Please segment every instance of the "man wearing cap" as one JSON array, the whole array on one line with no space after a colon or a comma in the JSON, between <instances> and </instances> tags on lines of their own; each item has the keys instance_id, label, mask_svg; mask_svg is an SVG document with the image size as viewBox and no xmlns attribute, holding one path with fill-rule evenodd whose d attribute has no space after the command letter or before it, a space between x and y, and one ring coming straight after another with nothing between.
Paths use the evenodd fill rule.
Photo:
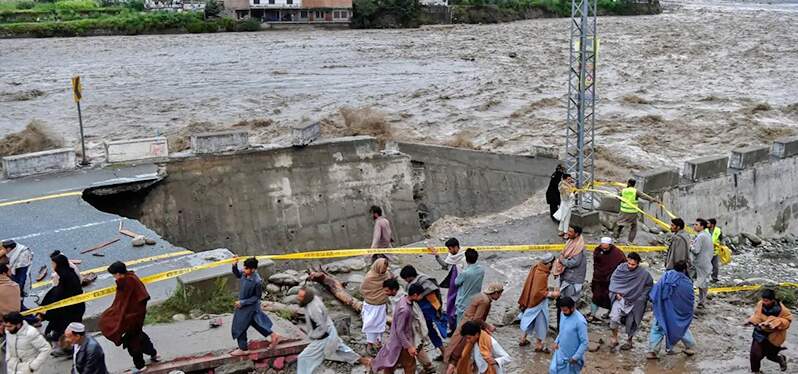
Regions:
<instances>
[{"instance_id":1,"label":"man wearing cap","mask_svg":"<svg viewBox=\"0 0 798 374\"><path fill-rule=\"evenodd\" d=\"M64 335L65 341L73 346L73 363L72 374L108 374L106 366L104 353L101 346L93 337L86 335L85 330L85 326L81 323L73 322L68 325Z\"/></svg>"},{"instance_id":2,"label":"man wearing cap","mask_svg":"<svg viewBox=\"0 0 798 374\"><path fill-rule=\"evenodd\" d=\"M50 345L41 333L35 328L27 324L23 319L19 312L12 312L3 316L3 324L6 332L5 351L5 359L8 374L29 374L39 370L47 359L51 349Z\"/></svg>"},{"instance_id":3,"label":"man wearing cap","mask_svg":"<svg viewBox=\"0 0 798 374\"><path fill-rule=\"evenodd\" d=\"M548 298L555 298L559 296L559 291L555 290L549 292L548 285L549 276L555 259L554 255L550 253L546 253L536 265L530 269L523 287L518 303L521 313L519 317L521 321L520 325L523 335L519 343L520 346L525 346L530 344L526 337L530 334L534 335L536 339L535 352L542 352L546 351L545 342L547 335L549 324L548 318L549 314L549 305Z\"/></svg>"},{"instance_id":4,"label":"man wearing cap","mask_svg":"<svg viewBox=\"0 0 798 374\"><path fill-rule=\"evenodd\" d=\"M618 266L626 261L626 257L620 249L613 244L612 238L608 237L603 237L599 246L594 249L593 256L593 265L594 269L591 283L592 299L588 321L594 321L598 319L597 313L599 308L610 310L611 306L611 300L609 294L609 290L610 280L613 273Z\"/></svg>"}]
</instances>

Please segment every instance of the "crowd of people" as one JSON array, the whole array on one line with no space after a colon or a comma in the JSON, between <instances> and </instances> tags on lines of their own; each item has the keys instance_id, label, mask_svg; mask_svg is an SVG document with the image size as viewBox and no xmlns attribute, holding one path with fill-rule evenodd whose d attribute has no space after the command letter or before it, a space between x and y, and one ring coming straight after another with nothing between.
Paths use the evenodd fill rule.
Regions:
<instances>
[{"instance_id":1,"label":"crowd of people","mask_svg":"<svg viewBox=\"0 0 798 374\"><path fill-rule=\"evenodd\" d=\"M677 217L671 221L672 238L665 256L664 274L656 282L638 254L621 252L612 237L603 237L593 252L590 309L584 316L580 310L587 276L588 254L581 227L570 223L560 226L565 242L560 254L544 253L529 271L518 300L520 327L518 346L528 346L550 360L549 373L581 373L589 345L588 322L607 325L611 334L609 344L612 351L633 349L634 336L641 331L643 317L650 305L654 316L649 332L647 358L659 359L664 341L667 354L676 354L675 347L681 341L684 355L696 355L696 341L689 328L697 309L704 309L710 281L717 280L716 246L721 236L715 220L696 219L694 226L695 239L685 232L685 222ZM485 281L485 269L479 261L479 252L472 248L463 250L457 238L446 240L447 253L441 254L433 247L428 248L446 275L440 282L410 265L401 266L398 276L391 271L392 256L380 254L371 257L371 266L359 289L364 300L361 314L366 350L362 356L341 340L322 299L311 287L301 287L296 298L304 311L305 331L310 343L297 358L297 373L311 374L327 360L366 365L374 372L393 373L398 369L414 374L419 363L423 373L435 373L444 367L447 374L506 373L512 358L493 335L497 328L488 322L492 304L504 295L504 283ZM46 364L49 356L72 356L72 374L107 374L103 347L89 334L82 322L86 304L80 303L25 317L24 299L29 289L33 251L11 240L5 240L0 253L0 308L5 334L5 359L8 373L34 373ZM154 345L143 329L150 294L138 276L121 262L115 262L106 269L116 280L116 292L112 305L100 315L99 330L107 340L128 351L133 363L132 374L146 368L145 354L151 363L160 360ZM231 335L238 345L231 355L249 355L247 330L251 327L269 340L273 349L282 338L273 330L273 322L262 310L263 285L256 258L246 258L241 271L236 260L231 270L239 282L239 295L235 304ZM759 372L763 358L777 363L782 371L787 371L787 360L781 352L792 317L789 309L778 300L773 290L764 289L752 315L745 323L754 326L750 355L751 371ZM51 256L53 272L52 287L44 296L42 305L48 305L83 293L79 270L64 254L56 251ZM629 242L634 241L637 220L623 204L635 207L640 196L631 180L621 194L623 201L619 226L629 226ZM390 224L378 206L370 209L375 223L371 248L389 248L393 242ZM550 301L556 302L556 337L549 338ZM561 199L551 211L553 219L567 220ZM551 178L560 178L557 189L572 182L560 169ZM614 230L616 238L622 230Z\"/></svg>"}]
</instances>

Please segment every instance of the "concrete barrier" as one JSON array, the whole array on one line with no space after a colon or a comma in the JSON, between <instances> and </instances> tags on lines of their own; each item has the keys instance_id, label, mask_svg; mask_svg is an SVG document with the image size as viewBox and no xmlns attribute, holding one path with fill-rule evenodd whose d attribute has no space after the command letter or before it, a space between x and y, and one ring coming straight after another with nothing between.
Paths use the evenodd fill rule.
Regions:
<instances>
[{"instance_id":1,"label":"concrete barrier","mask_svg":"<svg viewBox=\"0 0 798 374\"><path fill-rule=\"evenodd\" d=\"M243 130L239 131L230 131L224 132L204 133L191 135L191 144L192 152L196 154L201 154L225 152L245 149L249 147L249 135L247 131Z\"/></svg>"},{"instance_id":2,"label":"concrete barrier","mask_svg":"<svg viewBox=\"0 0 798 374\"><path fill-rule=\"evenodd\" d=\"M150 138L125 140L104 142L105 149L106 161L110 163L117 162L121 162L168 157L168 145L166 137L156 137Z\"/></svg>"},{"instance_id":3,"label":"concrete barrier","mask_svg":"<svg viewBox=\"0 0 798 374\"><path fill-rule=\"evenodd\" d=\"M766 146L749 146L732 150L728 167L736 169L744 169L752 166L758 163L768 161L770 157L770 147Z\"/></svg>"},{"instance_id":4,"label":"concrete barrier","mask_svg":"<svg viewBox=\"0 0 798 374\"><path fill-rule=\"evenodd\" d=\"M75 151L70 148L63 148L5 157L2 160L5 178L12 178L52 172L71 170L76 168Z\"/></svg>"},{"instance_id":5,"label":"concrete barrier","mask_svg":"<svg viewBox=\"0 0 798 374\"><path fill-rule=\"evenodd\" d=\"M661 168L645 172L635 174L633 178L637 180L637 188L644 193L652 193L661 191L678 186L680 182L680 175L678 169L674 168Z\"/></svg>"},{"instance_id":6,"label":"concrete barrier","mask_svg":"<svg viewBox=\"0 0 798 374\"><path fill-rule=\"evenodd\" d=\"M771 154L779 158L785 158L792 157L798 155L798 137L792 137L788 138L784 138L776 140L772 145Z\"/></svg>"},{"instance_id":7,"label":"concrete barrier","mask_svg":"<svg viewBox=\"0 0 798 374\"><path fill-rule=\"evenodd\" d=\"M308 125L297 125L292 128L292 146L304 146L308 145L320 137L320 122L315 122Z\"/></svg>"},{"instance_id":8,"label":"concrete barrier","mask_svg":"<svg viewBox=\"0 0 798 374\"><path fill-rule=\"evenodd\" d=\"M707 156L686 161L684 167L684 176L690 180L695 181L725 175L728 167L729 156Z\"/></svg>"}]
</instances>

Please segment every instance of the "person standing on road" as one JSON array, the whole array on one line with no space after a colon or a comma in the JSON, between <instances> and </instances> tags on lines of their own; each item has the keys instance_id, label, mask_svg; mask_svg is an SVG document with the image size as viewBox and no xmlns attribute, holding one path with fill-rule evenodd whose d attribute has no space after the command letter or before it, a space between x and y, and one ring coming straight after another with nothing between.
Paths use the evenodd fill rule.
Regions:
<instances>
[{"instance_id":1,"label":"person standing on road","mask_svg":"<svg viewBox=\"0 0 798 374\"><path fill-rule=\"evenodd\" d=\"M619 328L624 323L628 341L619 348L623 350L630 350L633 345L633 338L641 324L643 316L646 310L649 297L649 292L653 285L653 279L648 270L640 266L641 258L638 253L632 252L627 257L626 263L620 264L612 274L609 289L612 305L610 315L610 326L612 330L612 335L610 345L614 348L619 345Z\"/></svg>"},{"instance_id":2,"label":"person standing on road","mask_svg":"<svg viewBox=\"0 0 798 374\"><path fill-rule=\"evenodd\" d=\"M462 320L464 311L469 305L473 296L477 294L481 291L485 272L482 266L476 263L479 256L477 251L473 248L469 248L465 251L466 267L462 272L458 274L455 283L457 287L456 306L456 321L459 325Z\"/></svg>"},{"instance_id":3,"label":"person standing on road","mask_svg":"<svg viewBox=\"0 0 798 374\"><path fill-rule=\"evenodd\" d=\"M74 350L72 374L108 374L105 359L104 351L98 342L92 337L86 335L84 325L80 323L71 323L67 328L65 334L65 340L68 344L72 345Z\"/></svg>"},{"instance_id":4,"label":"person standing on road","mask_svg":"<svg viewBox=\"0 0 798 374\"><path fill-rule=\"evenodd\" d=\"M699 289L698 309L702 309L705 307L704 303L707 295L712 268L712 257L714 250L710 233L706 230L708 226L708 222L704 219L698 218L693 227L694 231L698 234L694 240L690 249L691 261L695 268L696 276L695 286Z\"/></svg>"},{"instance_id":5,"label":"person standing on road","mask_svg":"<svg viewBox=\"0 0 798 374\"><path fill-rule=\"evenodd\" d=\"M518 302L519 308L521 313L519 317L520 321L520 325L523 335L519 342L519 346L525 346L530 344L526 336L531 335L535 336L536 340L534 348L535 352L543 352L547 351L545 344L549 326L549 298L557 298L559 295L559 291L548 291L548 280L555 258L551 253L546 253L536 265L529 271L520 296Z\"/></svg>"},{"instance_id":6,"label":"person standing on road","mask_svg":"<svg viewBox=\"0 0 798 374\"><path fill-rule=\"evenodd\" d=\"M687 273L687 266L685 262L680 261L675 264L674 270L668 270L653 287L649 295L653 307L654 317L649 336L649 350L646 358L657 359L663 338L666 342L666 349L669 354L674 353L673 348L677 342L681 341L685 346L683 352L690 357L695 354L694 348L696 344L689 328L693 318L693 309L695 296L692 282Z\"/></svg>"},{"instance_id":7,"label":"person standing on road","mask_svg":"<svg viewBox=\"0 0 798 374\"><path fill-rule=\"evenodd\" d=\"M21 296L26 297L31 288L30 277L31 266L33 262L33 252L27 247L14 241L9 239L2 242L2 249L0 249L0 255L5 255L8 260L11 278L20 286Z\"/></svg>"},{"instance_id":8,"label":"person standing on road","mask_svg":"<svg viewBox=\"0 0 798 374\"><path fill-rule=\"evenodd\" d=\"M326 360L345 362L351 364L359 363L367 367L371 365L371 360L356 353L341 340L322 300L310 288L302 287L297 295L300 307L304 308L305 314L305 329L310 342L299 355L297 361L297 374L311 374Z\"/></svg>"},{"instance_id":9,"label":"person standing on road","mask_svg":"<svg viewBox=\"0 0 798 374\"><path fill-rule=\"evenodd\" d=\"M559 163L551 176L549 184L546 193L546 202L550 208L550 216L553 221L558 222L558 221L554 216L555 213L559 208L561 201L559 190L559 184L563 179L564 172L565 170L563 165Z\"/></svg>"},{"instance_id":10,"label":"person standing on road","mask_svg":"<svg viewBox=\"0 0 798 374\"><path fill-rule=\"evenodd\" d=\"M41 333L35 328L27 324L19 312L12 312L3 316L3 324L6 332L5 349L5 359L7 374L28 374L33 373L39 370L47 359L51 349L50 345Z\"/></svg>"},{"instance_id":11,"label":"person standing on road","mask_svg":"<svg viewBox=\"0 0 798 374\"><path fill-rule=\"evenodd\" d=\"M593 272L591 284L592 297L588 319L590 321L595 321L599 319L597 314L599 308L603 308L609 311L612 303L609 294L609 290L610 280L613 273L618 266L627 260L623 252L613 244L612 238L608 237L602 237L600 246L596 247L593 253Z\"/></svg>"},{"instance_id":12,"label":"person standing on road","mask_svg":"<svg viewBox=\"0 0 798 374\"><path fill-rule=\"evenodd\" d=\"M374 221L374 225L371 244L370 248L374 249L381 248L391 248L393 240L391 225L389 220L383 216L383 211L379 206L373 205L370 209L371 216ZM371 258L371 263L378 258L382 258L391 259L385 254L373 254Z\"/></svg>"},{"instance_id":13,"label":"person standing on road","mask_svg":"<svg viewBox=\"0 0 798 374\"><path fill-rule=\"evenodd\" d=\"M589 343L588 339L587 322L580 312L576 310L574 301L569 297L560 297L557 302L557 306L561 315L558 329L559 333L552 347L553 354L551 363L549 369L549 374L576 374L580 373L585 363L585 355Z\"/></svg>"},{"instance_id":14,"label":"person standing on road","mask_svg":"<svg viewBox=\"0 0 798 374\"><path fill-rule=\"evenodd\" d=\"M54 271L58 273L59 277L59 282L46 293L42 300L42 307L75 296L83 294L81 283L79 277L71 267L66 256L60 254L53 257L52 260ZM85 311L85 302L73 305L47 311L39 318L48 321L45 331L45 335L51 342L58 342L62 338L67 326L72 322L81 322ZM50 353L55 356L66 356L72 354L71 348L64 350L60 346Z\"/></svg>"},{"instance_id":15,"label":"person standing on road","mask_svg":"<svg viewBox=\"0 0 798 374\"><path fill-rule=\"evenodd\" d=\"M721 229L717 225L717 221L714 217L708 220L708 230L711 235L713 244L713 256L711 262L712 265L711 282L716 284L719 280L720 258L720 249L721 243L723 238Z\"/></svg>"},{"instance_id":16,"label":"person standing on road","mask_svg":"<svg viewBox=\"0 0 798 374\"><path fill-rule=\"evenodd\" d=\"M465 252L461 251L458 239L454 238L450 238L445 242L448 252L446 257L442 260L435 247L428 247L438 263L440 264L443 270L448 270L448 274L440 284L440 288L447 288L446 311L448 319L448 336L451 336L458 327L456 304L458 289L456 282L457 277L466 268Z\"/></svg>"},{"instance_id":17,"label":"person standing on road","mask_svg":"<svg viewBox=\"0 0 798 374\"><path fill-rule=\"evenodd\" d=\"M750 353L750 359L751 371L756 373L760 372L761 362L764 358L779 364L781 371L787 371L787 358L779 352L786 349L783 345L792 320L792 315L789 309L777 299L774 290L766 289L761 292L761 300L757 303L753 315L746 321L746 325L754 325L754 330Z\"/></svg>"},{"instance_id":18,"label":"person standing on road","mask_svg":"<svg viewBox=\"0 0 798 374\"><path fill-rule=\"evenodd\" d=\"M560 204L558 209L553 216L555 220L559 221L558 230L558 236L563 237L569 228L571 214L574 203L574 199L575 181L572 176L564 173L562 181L558 184L558 189L560 196Z\"/></svg>"},{"instance_id":19,"label":"person standing on road","mask_svg":"<svg viewBox=\"0 0 798 374\"><path fill-rule=\"evenodd\" d=\"M248 349L247 328L252 327L265 337L271 337L270 347L274 348L279 343L280 336L272 331L272 321L263 311L261 307L261 301L263 290L263 281L257 271L258 267L258 260L253 257L245 259L243 266L243 272L238 269L238 262L233 262L232 271L235 277L239 279L240 284L238 300L234 304L235 310L231 330L232 337L237 341L237 348L230 355L241 356L249 354Z\"/></svg>"},{"instance_id":20,"label":"person standing on road","mask_svg":"<svg viewBox=\"0 0 798 374\"><path fill-rule=\"evenodd\" d=\"M387 322L387 309L388 297L383 290L383 282L394 277L389 270L388 260L379 257L372 265L361 284L360 290L364 300L361 312L362 324L362 331L365 336L367 344L366 350L370 355L374 355L382 347L382 336L385 331Z\"/></svg>"},{"instance_id":21,"label":"person standing on road","mask_svg":"<svg viewBox=\"0 0 798 374\"><path fill-rule=\"evenodd\" d=\"M673 234L666 253L665 266L665 270L673 270L676 263L680 262L684 262L688 270L688 274L690 274L692 270L692 265L690 253L691 244L692 240L687 232L685 232L685 222L680 218L672 218L670 229Z\"/></svg>"},{"instance_id":22,"label":"person standing on road","mask_svg":"<svg viewBox=\"0 0 798 374\"><path fill-rule=\"evenodd\" d=\"M150 297L144 284L133 271L128 271L124 263L117 261L109 266L107 270L115 279L116 285L116 293L111 306L101 314L99 327L103 335L111 342L126 349L133 360L135 372L139 371L145 368L144 354L150 356L152 362L158 362L158 356L151 339L143 330L144 321L146 316L148 302Z\"/></svg>"},{"instance_id":23,"label":"person standing on road","mask_svg":"<svg viewBox=\"0 0 798 374\"><path fill-rule=\"evenodd\" d=\"M407 296L402 297L396 304L393 314L390 333L386 345L381 348L372 362L372 369L375 373L381 370L386 374L393 374L397 368L402 368L403 373L416 373L416 365L417 347L415 343L413 324L413 314L412 307L413 303L421 299L421 295L423 292L423 287L417 284L413 284L410 288Z\"/></svg>"},{"instance_id":24,"label":"person standing on road","mask_svg":"<svg viewBox=\"0 0 798 374\"><path fill-rule=\"evenodd\" d=\"M556 277L560 277L560 293L561 297L570 297L574 302L578 302L581 297L583 284L586 277L587 262L585 254L585 244L582 235L582 228L572 224L568 229L567 234L568 239L562 252L554 264L552 274Z\"/></svg>"}]
</instances>

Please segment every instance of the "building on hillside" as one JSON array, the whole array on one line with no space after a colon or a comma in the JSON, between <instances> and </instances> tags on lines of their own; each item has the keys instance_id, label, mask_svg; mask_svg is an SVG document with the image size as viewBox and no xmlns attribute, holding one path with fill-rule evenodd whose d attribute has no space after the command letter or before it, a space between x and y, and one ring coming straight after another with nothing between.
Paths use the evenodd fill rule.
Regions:
<instances>
[{"instance_id":1,"label":"building on hillside","mask_svg":"<svg viewBox=\"0 0 798 374\"><path fill-rule=\"evenodd\" d=\"M225 9L234 13L238 19L249 18L258 19L265 23L328 24L348 24L352 16L352 0L224 0Z\"/></svg>"}]
</instances>

